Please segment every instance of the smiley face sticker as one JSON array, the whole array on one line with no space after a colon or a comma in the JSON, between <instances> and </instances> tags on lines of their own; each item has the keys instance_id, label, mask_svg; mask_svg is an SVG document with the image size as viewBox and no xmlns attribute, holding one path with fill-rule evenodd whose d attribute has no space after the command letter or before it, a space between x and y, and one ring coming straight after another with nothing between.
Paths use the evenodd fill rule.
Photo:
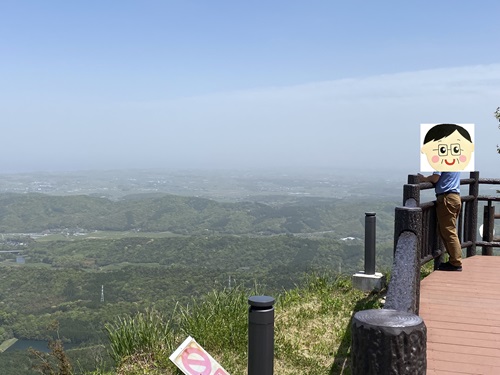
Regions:
<instances>
[{"instance_id":1,"label":"smiley face sticker","mask_svg":"<svg viewBox=\"0 0 500 375\"><path fill-rule=\"evenodd\" d=\"M474 171L474 124L421 124L421 160L420 167L421 171L426 172L439 171L437 172L460 171Z\"/></svg>"}]
</instances>

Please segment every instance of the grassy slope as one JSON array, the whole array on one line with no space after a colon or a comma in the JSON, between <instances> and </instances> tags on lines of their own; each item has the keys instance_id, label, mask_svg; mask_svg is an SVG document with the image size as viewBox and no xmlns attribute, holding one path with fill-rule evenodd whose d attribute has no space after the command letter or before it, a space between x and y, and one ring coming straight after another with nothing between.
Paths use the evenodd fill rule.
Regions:
<instances>
[{"instance_id":1,"label":"grassy slope","mask_svg":"<svg viewBox=\"0 0 500 375\"><path fill-rule=\"evenodd\" d=\"M346 279L330 280L324 277L311 276L306 285L283 293L277 299L275 314L275 373L281 375L296 374L323 375L350 375L350 329L353 312L361 310L379 307L380 294L367 294L353 289L350 281ZM211 293L203 302L193 303L189 310L181 309L178 323L181 329L176 333L176 342L169 349L181 343L188 334L192 336L232 375L246 374L247 362L246 348L247 306L246 301L249 291L237 290ZM139 348L134 355L122 358L123 362L116 373L123 375L148 374L180 374L168 361L169 351L140 353ZM97 373L111 375L107 372Z\"/></svg>"}]
</instances>

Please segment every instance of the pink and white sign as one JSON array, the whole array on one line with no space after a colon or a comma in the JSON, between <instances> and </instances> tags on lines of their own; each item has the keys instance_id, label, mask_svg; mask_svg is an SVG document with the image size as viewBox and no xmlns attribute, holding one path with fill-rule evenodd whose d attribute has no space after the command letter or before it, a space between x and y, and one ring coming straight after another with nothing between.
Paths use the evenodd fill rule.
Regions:
<instances>
[{"instance_id":1,"label":"pink and white sign","mask_svg":"<svg viewBox=\"0 0 500 375\"><path fill-rule=\"evenodd\" d=\"M189 375L229 375L218 362L216 362L190 335L172 354L169 358L184 374Z\"/></svg>"}]
</instances>

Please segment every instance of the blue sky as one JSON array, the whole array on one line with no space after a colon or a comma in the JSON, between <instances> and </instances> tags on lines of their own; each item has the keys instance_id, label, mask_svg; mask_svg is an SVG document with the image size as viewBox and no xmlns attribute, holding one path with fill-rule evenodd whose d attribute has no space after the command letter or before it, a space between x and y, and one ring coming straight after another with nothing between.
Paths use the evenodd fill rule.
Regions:
<instances>
[{"instance_id":1,"label":"blue sky","mask_svg":"<svg viewBox=\"0 0 500 375\"><path fill-rule=\"evenodd\" d=\"M493 112L500 103L499 1L245 1L4 1L0 3L0 122L4 142L0 150L0 173L125 168L217 168L288 167L375 168L416 172L419 167L419 123L450 122L476 124L476 168L492 177L500 160L495 151L500 135Z\"/></svg>"}]
</instances>

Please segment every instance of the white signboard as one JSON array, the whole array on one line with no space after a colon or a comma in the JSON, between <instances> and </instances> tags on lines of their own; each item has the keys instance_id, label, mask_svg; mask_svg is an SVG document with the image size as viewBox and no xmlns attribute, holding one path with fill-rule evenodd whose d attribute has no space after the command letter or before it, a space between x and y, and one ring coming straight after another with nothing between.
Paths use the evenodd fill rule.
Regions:
<instances>
[{"instance_id":1,"label":"white signboard","mask_svg":"<svg viewBox=\"0 0 500 375\"><path fill-rule=\"evenodd\" d=\"M230 375L222 367L222 366L215 361L190 335L172 354L169 358L184 374L189 375Z\"/></svg>"}]
</instances>

